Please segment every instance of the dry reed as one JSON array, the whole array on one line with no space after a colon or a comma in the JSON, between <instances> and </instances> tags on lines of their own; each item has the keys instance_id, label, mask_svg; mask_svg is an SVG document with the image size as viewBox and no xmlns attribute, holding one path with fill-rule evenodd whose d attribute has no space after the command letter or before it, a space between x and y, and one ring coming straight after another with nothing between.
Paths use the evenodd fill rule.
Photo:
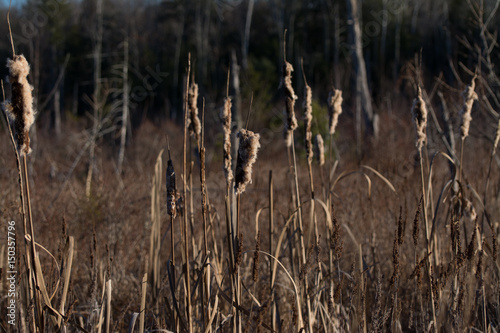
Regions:
<instances>
[{"instance_id":1,"label":"dry reed","mask_svg":"<svg viewBox=\"0 0 500 333\"><path fill-rule=\"evenodd\" d=\"M462 96L464 101L464 105L461 114L462 118L461 127L460 126L462 140L466 138L469 135L470 123L472 119L471 114L472 108L474 101L478 100L478 94L474 91L475 87L475 76L472 80L471 84L467 86L465 90L463 91Z\"/></svg>"},{"instance_id":2,"label":"dry reed","mask_svg":"<svg viewBox=\"0 0 500 333\"><path fill-rule=\"evenodd\" d=\"M342 102L343 100L342 95L342 91L337 89L331 89L333 90L329 93L328 100L329 122L329 134L333 135L335 132L339 117L342 112Z\"/></svg>"}]
</instances>

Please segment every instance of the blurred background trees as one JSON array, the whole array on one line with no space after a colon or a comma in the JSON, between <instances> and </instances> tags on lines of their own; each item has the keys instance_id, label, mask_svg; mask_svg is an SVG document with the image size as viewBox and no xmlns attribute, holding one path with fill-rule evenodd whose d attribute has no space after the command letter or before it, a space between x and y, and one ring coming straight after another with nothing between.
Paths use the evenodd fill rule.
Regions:
<instances>
[{"instance_id":1,"label":"blurred background trees","mask_svg":"<svg viewBox=\"0 0 500 333\"><path fill-rule=\"evenodd\" d=\"M96 101L102 104L102 117L113 108L119 108L124 95L115 92L123 88L124 40L128 46L128 89L131 126L137 126L144 119L169 118L180 122L187 53L192 53L195 79L200 84L200 95L205 97L207 108L219 107L226 92L227 71L232 62L239 67L239 93L245 106L253 92L256 117L266 117L277 100L280 71L283 58L283 31L287 29L286 55L295 68L294 82L299 93L303 87L300 59L304 59L304 71L316 99L323 104L331 86L344 90L346 112L354 117L356 101L355 70L357 62L351 51L351 33L349 27L348 2L358 2L362 45L368 86L375 114L386 108L386 100L396 93L412 93L404 90L405 64L414 59L416 54L422 53L422 80L429 83L442 73L442 80L451 86L457 86L460 75L466 84L470 79L464 68L474 69L486 56L486 47L496 47L496 35L483 35L496 32L500 23L499 15L490 16L498 4L497 0L446 0L442 1L422 0L197 0L102 0L102 47L98 50L100 67L96 63L96 46L99 39L98 0L29 0L15 4L11 11L11 22L17 51L26 55L32 66L32 77L40 124L60 134L60 120L69 117L81 117L94 112ZM11 55L7 24L1 24L0 54L4 60ZM489 52L491 65L498 61L498 52ZM0 11L2 17L6 17L8 7L4 4ZM482 28L478 21L478 12L487 25ZM6 78L7 70L2 65L0 75ZM209 122L218 115L207 115L207 126ZM99 77L94 76L98 66L101 70Z\"/></svg>"}]
</instances>

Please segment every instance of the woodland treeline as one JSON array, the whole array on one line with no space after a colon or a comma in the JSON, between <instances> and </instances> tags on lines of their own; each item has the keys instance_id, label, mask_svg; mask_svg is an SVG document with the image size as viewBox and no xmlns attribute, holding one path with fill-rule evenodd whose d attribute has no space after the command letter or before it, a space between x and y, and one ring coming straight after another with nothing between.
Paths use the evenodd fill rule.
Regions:
<instances>
[{"instance_id":1,"label":"woodland treeline","mask_svg":"<svg viewBox=\"0 0 500 333\"><path fill-rule=\"evenodd\" d=\"M227 70L232 64L238 83L231 79L229 95L240 94L244 104L253 92L257 115L264 115L279 98L279 84L284 54L295 67L294 81L299 93L303 86L301 59L306 77L314 92L314 98L322 103L332 86L344 89L345 106L355 104L351 93L354 89L352 45L353 36L349 27L348 4L356 0L191 0L187 1L75 0L29 0L12 6L10 16L16 52L25 54L32 67L30 79L34 87L34 98L41 122L51 129L57 117L82 117L98 107L105 113L122 106L124 90L128 90L131 124L138 124L145 118L169 117L181 122L182 102L188 53L191 53L194 77L208 106L220 106L226 93ZM473 71L478 63L498 63L498 52L492 52L495 46L500 19L496 12L498 1L482 0L364 0L359 3L362 47L370 93L375 110L383 109L387 98L396 91L400 92L406 64L421 53L422 81L430 82L440 75L442 82L455 87L460 77L466 84L471 78L466 69ZM1 56L5 61L12 53L6 19L7 9L4 5L0 13L2 17L0 47ZM5 78L8 72L3 65L0 74ZM283 48L285 28L287 43Z\"/></svg>"}]
</instances>

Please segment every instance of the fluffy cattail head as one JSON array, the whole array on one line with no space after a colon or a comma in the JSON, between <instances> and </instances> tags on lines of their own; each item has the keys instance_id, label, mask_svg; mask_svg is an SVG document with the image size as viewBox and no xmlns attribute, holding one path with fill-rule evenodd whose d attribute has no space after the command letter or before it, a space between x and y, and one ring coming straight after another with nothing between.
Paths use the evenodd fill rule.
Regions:
<instances>
[{"instance_id":1,"label":"fluffy cattail head","mask_svg":"<svg viewBox=\"0 0 500 333\"><path fill-rule=\"evenodd\" d=\"M189 111L188 124L188 129L191 135L195 137L198 144L200 139L201 129L201 124L198 115L198 109L197 105L198 95L198 86L196 83L192 82L189 88L188 93L188 107Z\"/></svg>"},{"instance_id":2,"label":"fluffy cattail head","mask_svg":"<svg viewBox=\"0 0 500 333\"><path fill-rule=\"evenodd\" d=\"M478 100L478 94L474 91L475 87L475 78L473 78L471 84L467 86L462 95L464 102L464 106L462 110L461 135L462 139L465 139L469 133L470 123L472 119L471 114L473 104L475 100Z\"/></svg>"},{"instance_id":3,"label":"fluffy cattail head","mask_svg":"<svg viewBox=\"0 0 500 333\"><path fill-rule=\"evenodd\" d=\"M306 153L307 158L310 165L313 159L312 136L311 128L313 115L312 114L312 91L310 87L306 84L304 92L304 102L303 106L305 110L304 115L304 122L306 133L305 141Z\"/></svg>"},{"instance_id":4,"label":"fluffy cattail head","mask_svg":"<svg viewBox=\"0 0 500 333\"><path fill-rule=\"evenodd\" d=\"M260 136L251 131L245 129L241 129L238 134L238 138L240 139L238 153L235 178L235 191L239 194L244 192L248 184L251 183L252 167L257 157L257 153L260 146L259 140Z\"/></svg>"},{"instance_id":5,"label":"fluffy cattail head","mask_svg":"<svg viewBox=\"0 0 500 333\"><path fill-rule=\"evenodd\" d=\"M418 85L417 90L417 96L414 100L412 108L413 119L414 119L417 135L416 145L419 150L421 150L425 143L427 138L426 134L427 118L427 111L425 103L422 97L422 93L420 88Z\"/></svg>"},{"instance_id":6,"label":"fluffy cattail head","mask_svg":"<svg viewBox=\"0 0 500 333\"><path fill-rule=\"evenodd\" d=\"M167 199L167 213L173 217L177 216L176 215L176 185L174 168L171 159L169 159L168 162L166 173L166 177Z\"/></svg>"},{"instance_id":7,"label":"fluffy cattail head","mask_svg":"<svg viewBox=\"0 0 500 333\"><path fill-rule=\"evenodd\" d=\"M319 134L318 133L315 137L315 154L317 159L320 166L322 166L325 164L324 147L324 142L322 136Z\"/></svg>"},{"instance_id":8,"label":"fluffy cattail head","mask_svg":"<svg viewBox=\"0 0 500 333\"><path fill-rule=\"evenodd\" d=\"M231 145L231 107L232 105L231 100L228 96L224 101L224 105L222 109L221 116L222 126L223 124L224 144L223 148L224 154L224 171L228 185L232 181L233 177L232 168Z\"/></svg>"},{"instance_id":9,"label":"fluffy cattail head","mask_svg":"<svg viewBox=\"0 0 500 333\"><path fill-rule=\"evenodd\" d=\"M284 133L285 139L287 147L290 147L292 143L292 136L293 132L298 126L294 111L295 101L298 98L295 94L292 85L291 79L293 70L293 66L286 61L283 67L283 73L282 80L280 86L283 88L285 97L285 110Z\"/></svg>"},{"instance_id":10,"label":"fluffy cattail head","mask_svg":"<svg viewBox=\"0 0 500 333\"><path fill-rule=\"evenodd\" d=\"M339 117L342 112L342 102L343 100L342 95L342 91L337 89L333 89L329 94L328 99L329 121L329 134L333 135L335 132Z\"/></svg>"},{"instance_id":11,"label":"fluffy cattail head","mask_svg":"<svg viewBox=\"0 0 500 333\"><path fill-rule=\"evenodd\" d=\"M6 109L11 119L14 123L16 142L17 140L18 150L23 154L29 154L31 151L30 145L29 130L34 122L34 115L32 95L32 88L27 79L29 73L30 67L27 61L23 55L15 55L12 60L8 59L7 62L7 66L9 69L9 80L11 87L11 101L6 103Z\"/></svg>"}]
</instances>

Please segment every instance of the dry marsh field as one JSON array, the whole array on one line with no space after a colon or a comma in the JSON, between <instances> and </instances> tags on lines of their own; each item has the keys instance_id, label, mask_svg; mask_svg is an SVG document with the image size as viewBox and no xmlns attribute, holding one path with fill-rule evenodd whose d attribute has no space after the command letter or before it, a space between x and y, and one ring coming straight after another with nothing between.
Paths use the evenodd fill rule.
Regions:
<instances>
[{"instance_id":1,"label":"dry marsh field","mask_svg":"<svg viewBox=\"0 0 500 333\"><path fill-rule=\"evenodd\" d=\"M234 121L231 71L227 69L227 87L216 102L206 103L202 85L198 86L191 54L179 64L186 73L182 91L182 119L144 119L130 130L124 123L129 116L122 110L119 126L109 133L105 130L115 114L95 101L86 125L77 117L66 117L59 135L35 120L30 73L34 66L13 48L7 64L8 82L2 81L3 96L0 149L0 299L2 332L443 332L497 332L500 328L500 271L498 253L500 201L500 161L497 150L500 139L500 122L493 92L500 80L482 67L494 68L487 58L472 70L463 65L463 81L453 87L425 72L420 54L406 64L389 100L365 121L365 115L347 108L343 87L329 87L326 92L315 93L313 79L285 57L275 70L280 77L279 98L267 101L244 98L240 122ZM120 111L129 101L123 96Z\"/></svg>"}]
</instances>

